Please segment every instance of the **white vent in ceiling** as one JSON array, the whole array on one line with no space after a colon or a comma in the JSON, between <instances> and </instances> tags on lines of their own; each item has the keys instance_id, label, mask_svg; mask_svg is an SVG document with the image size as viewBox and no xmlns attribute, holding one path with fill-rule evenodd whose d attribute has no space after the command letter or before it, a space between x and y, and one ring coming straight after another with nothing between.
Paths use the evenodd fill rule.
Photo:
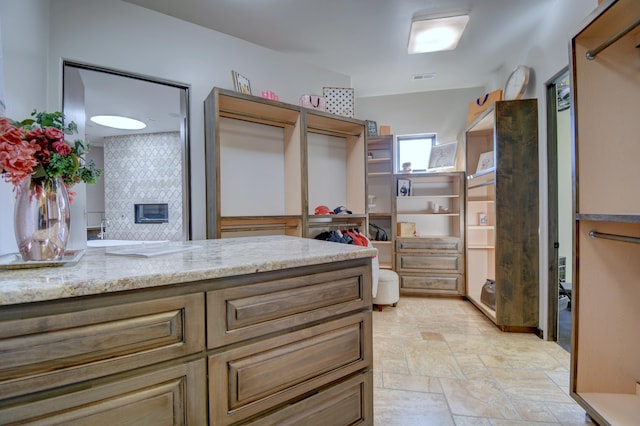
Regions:
<instances>
[{"instance_id":1,"label":"white vent in ceiling","mask_svg":"<svg viewBox=\"0 0 640 426\"><path fill-rule=\"evenodd\" d=\"M415 74L411 76L411 78L413 81L417 81L430 79L435 78L435 73L425 73L423 74Z\"/></svg>"}]
</instances>

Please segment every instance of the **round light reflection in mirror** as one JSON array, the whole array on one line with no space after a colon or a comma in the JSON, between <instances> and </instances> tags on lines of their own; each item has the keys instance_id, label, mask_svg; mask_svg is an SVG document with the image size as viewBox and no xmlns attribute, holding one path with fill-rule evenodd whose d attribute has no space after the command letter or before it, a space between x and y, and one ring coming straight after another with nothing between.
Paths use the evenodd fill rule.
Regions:
<instances>
[{"instance_id":1,"label":"round light reflection in mirror","mask_svg":"<svg viewBox=\"0 0 640 426\"><path fill-rule=\"evenodd\" d=\"M141 121L132 118L120 116L112 115L97 115L91 117L90 120L95 123L100 125L118 129L129 130L137 130L144 129L147 125Z\"/></svg>"}]
</instances>

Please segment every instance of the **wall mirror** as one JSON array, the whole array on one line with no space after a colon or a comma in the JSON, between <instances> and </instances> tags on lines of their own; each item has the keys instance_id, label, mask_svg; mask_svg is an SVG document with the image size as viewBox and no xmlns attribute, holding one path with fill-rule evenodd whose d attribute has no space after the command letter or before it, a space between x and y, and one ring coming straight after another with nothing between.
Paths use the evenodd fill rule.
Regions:
<instances>
[{"instance_id":1,"label":"wall mirror","mask_svg":"<svg viewBox=\"0 0 640 426\"><path fill-rule=\"evenodd\" d=\"M104 168L104 173L98 185L86 185L86 197L78 197L79 202L85 202L88 246L115 245L132 241L177 241L190 239L190 187L189 182L188 87L177 84L122 72L65 61L63 68L63 110L66 120L76 122L80 135L90 146L87 158L95 161L98 167ZM144 128L122 129L95 123L91 117L107 115L131 118L144 123ZM142 206L164 212L163 220L136 221L136 212Z\"/></svg>"}]
</instances>

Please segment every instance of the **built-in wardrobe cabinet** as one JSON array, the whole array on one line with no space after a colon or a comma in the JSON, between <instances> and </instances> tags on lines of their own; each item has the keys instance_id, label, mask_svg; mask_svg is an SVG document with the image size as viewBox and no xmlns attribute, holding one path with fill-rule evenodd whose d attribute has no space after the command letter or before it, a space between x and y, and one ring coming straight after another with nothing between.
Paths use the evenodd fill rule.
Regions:
<instances>
[{"instance_id":1,"label":"built-in wardrobe cabinet","mask_svg":"<svg viewBox=\"0 0 640 426\"><path fill-rule=\"evenodd\" d=\"M394 166L394 151L392 134L381 136L368 136L367 141L367 158L368 168L367 172L368 200L368 211L370 224L369 233L373 245L378 249L380 267L386 269L394 269L394 246L392 229L396 225L392 215L395 196L394 176L393 172Z\"/></svg>"},{"instance_id":2,"label":"built-in wardrobe cabinet","mask_svg":"<svg viewBox=\"0 0 640 426\"><path fill-rule=\"evenodd\" d=\"M537 99L498 101L470 125L466 132L467 207L466 212L466 273L467 297L503 331L535 331L538 326L539 299L539 243L538 239L539 225L538 142ZM488 279L495 281L495 308L482 301L482 288Z\"/></svg>"},{"instance_id":3,"label":"built-in wardrobe cabinet","mask_svg":"<svg viewBox=\"0 0 640 426\"><path fill-rule=\"evenodd\" d=\"M600 425L636 425L640 420L640 276L640 201L637 188L637 162L640 157L640 29L640 2L636 0L603 1L571 39L572 88L574 105L575 229L574 243L575 257L572 302L573 322L570 387L572 396ZM617 40L616 34L625 34Z\"/></svg>"},{"instance_id":4,"label":"built-in wardrobe cabinet","mask_svg":"<svg viewBox=\"0 0 640 426\"><path fill-rule=\"evenodd\" d=\"M464 296L464 258L465 176L463 172L440 172L438 173L421 173L399 174L395 176L394 216L397 223L394 232L396 255L396 271L399 276L401 294Z\"/></svg>"},{"instance_id":5,"label":"built-in wardrobe cabinet","mask_svg":"<svg viewBox=\"0 0 640 426\"><path fill-rule=\"evenodd\" d=\"M366 122L219 88L214 88L205 101L205 146L207 209L207 238L215 238L283 234L302 237L314 237L325 229L356 228L366 233L368 224L366 185ZM352 214L330 215L315 215L315 208L320 205L333 209L344 205Z\"/></svg>"}]
</instances>

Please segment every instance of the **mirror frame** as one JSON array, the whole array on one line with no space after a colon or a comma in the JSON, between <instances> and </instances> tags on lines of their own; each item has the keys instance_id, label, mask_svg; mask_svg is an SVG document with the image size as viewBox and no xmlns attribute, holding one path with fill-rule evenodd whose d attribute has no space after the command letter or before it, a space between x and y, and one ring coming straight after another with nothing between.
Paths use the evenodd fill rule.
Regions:
<instances>
[{"instance_id":1,"label":"mirror frame","mask_svg":"<svg viewBox=\"0 0 640 426\"><path fill-rule=\"evenodd\" d=\"M191 200L191 184L190 177L191 173L190 154L190 89L187 85L171 81L113 69L81 63L75 61L63 60L62 67L62 111L65 112L65 71L67 66L87 70L101 72L117 76L136 79L152 83L174 87L182 91L181 104L181 114L182 122L180 132L180 138L182 142L181 156L182 168L182 185L183 191L182 195L183 217L182 232L183 240L191 240L192 233Z\"/></svg>"}]
</instances>

